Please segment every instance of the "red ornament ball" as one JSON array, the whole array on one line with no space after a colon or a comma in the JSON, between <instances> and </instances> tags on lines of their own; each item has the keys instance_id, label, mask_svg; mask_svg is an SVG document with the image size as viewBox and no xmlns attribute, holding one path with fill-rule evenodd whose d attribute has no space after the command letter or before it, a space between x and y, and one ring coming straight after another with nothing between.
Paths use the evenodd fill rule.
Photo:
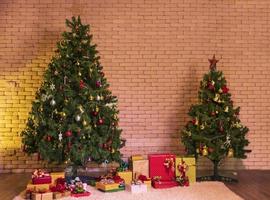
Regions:
<instances>
[{"instance_id":1,"label":"red ornament ball","mask_svg":"<svg viewBox=\"0 0 270 200\"><path fill-rule=\"evenodd\" d=\"M71 137L72 135L72 131L68 130L65 134L67 137Z\"/></svg>"},{"instance_id":2,"label":"red ornament ball","mask_svg":"<svg viewBox=\"0 0 270 200\"><path fill-rule=\"evenodd\" d=\"M80 80L80 89L84 88L85 86L85 85L83 81L84 80Z\"/></svg>"},{"instance_id":3,"label":"red ornament ball","mask_svg":"<svg viewBox=\"0 0 270 200\"><path fill-rule=\"evenodd\" d=\"M215 111L211 112L211 116L215 116L217 114L214 112Z\"/></svg>"},{"instance_id":4,"label":"red ornament ball","mask_svg":"<svg viewBox=\"0 0 270 200\"><path fill-rule=\"evenodd\" d=\"M209 146L208 151L210 153L214 152L214 150L211 146L210 148Z\"/></svg>"},{"instance_id":5,"label":"red ornament ball","mask_svg":"<svg viewBox=\"0 0 270 200\"><path fill-rule=\"evenodd\" d=\"M222 87L222 91L224 94L228 93L229 90L226 86L226 85Z\"/></svg>"},{"instance_id":6,"label":"red ornament ball","mask_svg":"<svg viewBox=\"0 0 270 200\"><path fill-rule=\"evenodd\" d=\"M97 116L98 114L99 113L95 111L91 113L94 115L92 116Z\"/></svg>"},{"instance_id":7,"label":"red ornament ball","mask_svg":"<svg viewBox=\"0 0 270 200\"><path fill-rule=\"evenodd\" d=\"M103 119L99 119L98 122L99 125L102 125L104 123Z\"/></svg>"},{"instance_id":8,"label":"red ornament ball","mask_svg":"<svg viewBox=\"0 0 270 200\"><path fill-rule=\"evenodd\" d=\"M98 88L101 87L101 82L100 81L96 81L96 85Z\"/></svg>"},{"instance_id":9,"label":"red ornament ball","mask_svg":"<svg viewBox=\"0 0 270 200\"><path fill-rule=\"evenodd\" d=\"M210 82L208 84L208 89L210 90L214 90L215 89L214 85Z\"/></svg>"},{"instance_id":10,"label":"red ornament ball","mask_svg":"<svg viewBox=\"0 0 270 200\"><path fill-rule=\"evenodd\" d=\"M49 134L46 139L48 139L46 140L50 142L52 139L52 138Z\"/></svg>"}]
</instances>

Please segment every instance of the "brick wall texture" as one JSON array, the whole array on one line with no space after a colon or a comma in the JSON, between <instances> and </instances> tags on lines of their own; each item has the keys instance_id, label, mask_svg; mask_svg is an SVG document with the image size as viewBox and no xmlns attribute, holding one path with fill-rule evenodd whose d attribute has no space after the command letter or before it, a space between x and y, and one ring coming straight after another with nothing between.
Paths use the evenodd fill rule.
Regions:
<instances>
[{"instance_id":1,"label":"brick wall texture","mask_svg":"<svg viewBox=\"0 0 270 200\"><path fill-rule=\"evenodd\" d=\"M228 159L221 166L227 169L270 169L270 138L269 134L270 96L269 84L270 78L269 64L270 60L270 1L264 0L120 0L0 0L0 172L25 172L42 165L35 156L28 157L21 152L20 132L24 127L35 93L41 82L43 73L49 63L61 34L65 29L65 19L75 15L81 15L82 21L91 25L91 32L94 36L93 42L97 44L103 66L113 93L119 97L120 125L123 130L123 135L127 140L126 146L122 151L124 158L136 153L145 155L155 152L172 152L181 154L185 151L179 140L179 132L188 120L187 112L192 103L196 103L199 83L204 73L208 72L208 59L215 53L218 58L222 58L217 67L223 71L227 80L235 105L241 106L240 118L245 125L250 128L248 138L251 142L249 147L252 151L245 160ZM209 162L201 158L198 164L199 168L210 167Z\"/></svg>"}]
</instances>

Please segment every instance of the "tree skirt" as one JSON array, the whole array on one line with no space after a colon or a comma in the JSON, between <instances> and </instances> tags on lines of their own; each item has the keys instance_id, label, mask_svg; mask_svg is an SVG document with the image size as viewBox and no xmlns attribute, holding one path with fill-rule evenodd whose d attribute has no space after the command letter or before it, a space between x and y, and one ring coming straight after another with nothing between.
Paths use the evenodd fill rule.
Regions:
<instances>
[{"instance_id":1,"label":"tree skirt","mask_svg":"<svg viewBox=\"0 0 270 200\"><path fill-rule=\"evenodd\" d=\"M157 189L151 188L147 193L133 194L127 191L123 191L112 193L104 193L99 191L92 187L89 187L89 191L92 193L91 196L87 197L76 198L72 197L62 198L62 200L76 200L74 199L81 200L117 200L121 199L126 200L180 200L178 199L185 200L239 200L243 200L242 199L225 186L222 182L200 182L202 183L197 182L188 187L178 187L167 189ZM24 199L19 196L15 197L14 200L20 200Z\"/></svg>"}]
</instances>

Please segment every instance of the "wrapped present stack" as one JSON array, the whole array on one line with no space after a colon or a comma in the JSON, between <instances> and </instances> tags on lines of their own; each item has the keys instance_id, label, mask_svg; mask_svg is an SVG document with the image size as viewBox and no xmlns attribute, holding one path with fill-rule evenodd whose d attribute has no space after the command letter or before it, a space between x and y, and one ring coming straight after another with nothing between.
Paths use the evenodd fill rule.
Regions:
<instances>
[{"instance_id":1,"label":"wrapped present stack","mask_svg":"<svg viewBox=\"0 0 270 200\"><path fill-rule=\"evenodd\" d=\"M153 155L149 155L149 175L152 180L152 186L155 188L167 188L174 187L179 185L176 180L175 171L175 158L176 156L172 154L151 154Z\"/></svg>"},{"instance_id":2,"label":"wrapped present stack","mask_svg":"<svg viewBox=\"0 0 270 200\"><path fill-rule=\"evenodd\" d=\"M123 179L118 176L116 176L112 178L103 178L98 182L96 182L96 188L99 190L103 192L115 192L125 190L125 184Z\"/></svg>"},{"instance_id":3,"label":"wrapped present stack","mask_svg":"<svg viewBox=\"0 0 270 200\"><path fill-rule=\"evenodd\" d=\"M56 172L48 173L43 170L38 169L40 170L35 170L32 174L32 180L27 186L25 196L26 194L26 199L33 200L47 200L60 199L64 197L72 196L77 197L88 196L91 194L90 193L86 191L86 188L87 184L81 182L79 178L78 177L74 180L72 180L68 185L65 179L65 173L63 172Z\"/></svg>"},{"instance_id":4,"label":"wrapped present stack","mask_svg":"<svg viewBox=\"0 0 270 200\"><path fill-rule=\"evenodd\" d=\"M125 184L130 184L132 181L132 171L130 171L128 167L128 163L127 163L123 161L122 161L120 165L117 169L117 173L116 175L120 177L124 180Z\"/></svg>"}]
</instances>

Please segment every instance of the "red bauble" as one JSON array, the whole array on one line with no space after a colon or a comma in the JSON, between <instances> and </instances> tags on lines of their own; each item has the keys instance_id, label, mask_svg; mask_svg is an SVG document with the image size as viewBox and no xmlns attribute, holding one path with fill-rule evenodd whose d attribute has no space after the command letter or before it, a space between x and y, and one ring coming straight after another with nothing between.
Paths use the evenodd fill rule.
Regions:
<instances>
[{"instance_id":1,"label":"red bauble","mask_svg":"<svg viewBox=\"0 0 270 200\"><path fill-rule=\"evenodd\" d=\"M217 114L215 112L211 112L211 116L215 116Z\"/></svg>"},{"instance_id":2,"label":"red bauble","mask_svg":"<svg viewBox=\"0 0 270 200\"><path fill-rule=\"evenodd\" d=\"M95 111L91 113L94 115L95 116L99 115L98 114L98 112Z\"/></svg>"},{"instance_id":3,"label":"red bauble","mask_svg":"<svg viewBox=\"0 0 270 200\"><path fill-rule=\"evenodd\" d=\"M210 82L208 84L208 89L210 90L214 90L215 89L214 85Z\"/></svg>"},{"instance_id":4,"label":"red bauble","mask_svg":"<svg viewBox=\"0 0 270 200\"><path fill-rule=\"evenodd\" d=\"M80 80L80 89L84 88L85 86L85 85L83 81L84 80Z\"/></svg>"},{"instance_id":5,"label":"red bauble","mask_svg":"<svg viewBox=\"0 0 270 200\"><path fill-rule=\"evenodd\" d=\"M101 87L101 82L100 81L96 81L96 85L97 87Z\"/></svg>"},{"instance_id":6,"label":"red bauble","mask_svg":"<svg viewBox=\"0 0 270 200\"><path fill-rule=\"evenodd\" d=\"M214 150L211 146L210 148L209 146L208 151L210 153L214 152Z\"/></svg>"},{"instance_id":7,"label":"red bauble","mask_svg":"<svg viewBox=\"0 0 270 200\"><path fill-rule=\"evenodd\" d=\"M224 128L222 126L219 128L221 133L222 132L224 131Z\"/></svg>"},{"instance_id":8,"label":"red bauble","mask_svg":"<svg viewBox=\"0 0 270 200\"><path fill-rule=\"evenodd\" d=\"M103 119L99 119L98 122L99 125L102 125L104 123Z\"/></svg>"},{"instance_id":9,"label":"red bauble","mask_svg":"<svg viewBox=\"0 0 270 200\"><path fill-rule=\"evenodd\" d=\"M224 94L228 93L229 90L226 86L226 85L222 87L222 91Z\"/></svg>"},{"instance_id":10,"label":"red bauble","mask_svg":"<svg viewBox=\"0 0 270 200\"><path fill-rule=\"evenodd\" d=\"M196 119L193 119L192 122L193 125L197 124L196 123Z\"/></svg>"},{"instance_id":11,"label":"red bauble","mask_svg":"<svg viewBox=\"0 0 270 200\"><path fill-rule=\"evenodd\" d=\"M100 72L100 74L103 78L105 76L104 72Z\"/></svg>"},{"instance_id":12,"label":"red bauble","mask_svg":"<svg viewBox=\"0 0 270 200\"><path fill-rule=\"evenodd\" d=\"M52 139L52 138L49 134L46 139L48 139L46 140L50 142Z\"/></svg>"},{"instance_id":13,"label":"red bauble","mask_svg":"<svg viewBox=\"0 0 270 200\"><path fill-rule=\"evenodd\" d=\"M72 131L68 130L65 134L67 137L71 137L72 135Z\"/></svg>"}]
</instances>

